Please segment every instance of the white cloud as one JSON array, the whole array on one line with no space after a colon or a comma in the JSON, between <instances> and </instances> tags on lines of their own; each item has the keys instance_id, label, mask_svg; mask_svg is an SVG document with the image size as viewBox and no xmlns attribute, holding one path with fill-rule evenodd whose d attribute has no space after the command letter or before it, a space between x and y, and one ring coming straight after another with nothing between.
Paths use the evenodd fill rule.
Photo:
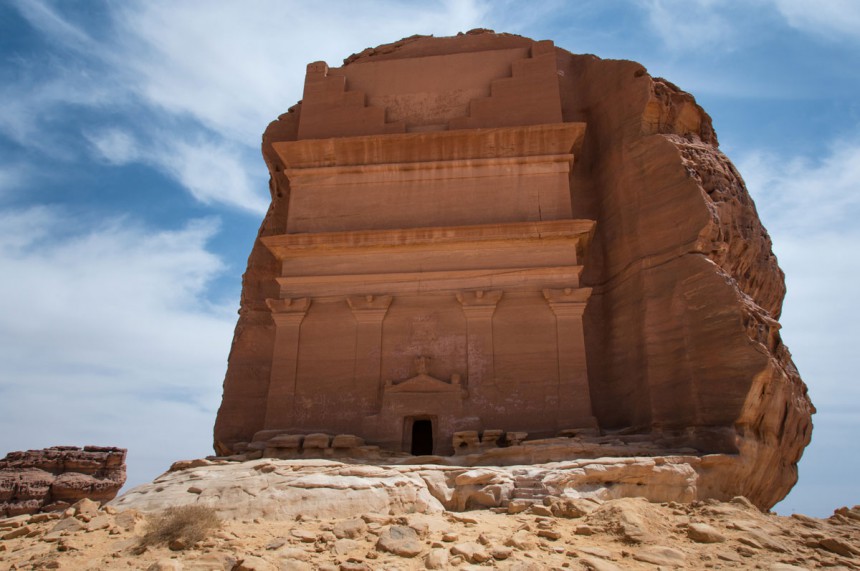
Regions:
<instances>
[{"instance_id":1,"label":"white cloud","mask_svg":"<svg viewBox=\"0 0 860 571\"><path fill-rule=\"evenodd\" d=\"M736 40L741 34L740 28L742 24L727 8L734 3L720 0L639 0L639 4L645 9L651 26L667 48L673 51L687 51L691 49L700 49L730 51L736 48Z\"/></svg>"},{"instance_id":2,"label":"white cloud","mask_svg":"<svg viewBox=\"0 0 860 571\"><path fill-rule=\"evenodd\" d=\"M14 82L6 82L0 85L0 132L23 147L45 153L52 157L69 160L75 156L74 151L65 147L57 137L57 132L66 130L67 126L56 123L67 109L75 107L92 108L120 105L124 97L121 92L104 83L93 82L89 71L48 58L42 62L29 61L23 64L19 78Z\"/></svg>"},{"instance_id":3,"label":"white cloud","mask_svg":"<svg viewBox=\"0 0 860 571\"><path fill-rule=\"evenodd\" d=\"M190 138L162 132L152 140L142 142L129 132L114 127L85 134L97 159L116 165L138 162L150 165L176 181L188 190L196 200L204 204L219 203L263 215L268 208L268 199L263 195L265 169L260 161L251 161L248 149L226 143L218 137L200 135ZM252 176L247 170L252 162L257 168L256 176Z\"/></svg>"},{"instance_id":4,"label":"white cloud","mask_svg":"<svg viewBox=\"0 0 860 571\"><path fill-rule=\"evenodd\" d=\"M141 153L138 147L139 145L134 136L130 132L115 128L108 128L101 130L85 134L98 156L111 164L120 165L135 161L141 157Z\"/></svg>"},{"instance_id":5,"label":"white cloud","mask_svg":"<svg viewBox=\"0 0 860 571\"><path fill-rule=\"evenodd\" d=\"M782 157L766 152L754 152L737 162L757 205L760 216L773 239L774 249L785 272L788 291L782 321L787 344L794 349L795 357L802 374L809 380L818 405L835 406L844 404L849 393L853 402L860 404L860 387L845 381L860 365L860 356L852 347L855 337L853 323L860 319L860 311L855 302L855 290L850 285L860 281L860 254L852 245L860 241L860 229L855 222L860 215L860 142L842 140L833 144L826 156L816 160L805 157Z\"/></svg>"},{"instance_id":6,"label":"white cloud","mask_svg":"<svg viewBox=\"0 0 860 571\"><path fill-rule=\"evenodd\" d=\"M854 0L768 0L758 3L743 2L738 0L636 0L646 11L650 25L666 47L672 52L685 52L691 49L724 52L733 52L748 44L756 42L761 33L772 27L774 17L801 31L828 39L847 38L855 40L860 39L860 4Z\"/></svg>"},{"instance_id":7,"label":"white cloud","mask_svg":"<svg viewBox=\"0 0 860 571\"><path fill-rule=\"evenodd\" d=\"M48 35L70 47L77 48L92 48L92 41L88 34L63 19L46 3L36 0L12 0L21 15L33 25Z\"/></svg>"},{"instance_id":8,"label":"white cloud","mask_svg":"<svg viewBox=\"0 0 860 571\"><path fill-rule=\"evenodd\" d=\"M217 229L217 222L201 219L174 231L152 231L123 219L82 232L74 229L87 225L78 217L72 225L67 211L39 207L0 212L0 273L7 278L0 282L0 379L0 402L6 404L0 417L0 451L65 443L119 445L152 457L151 464L134 463L131 467L136 480L151 479L181 452L194 449L197 456L209 453L210 433L236 314L231 309L211 306L203 299L207 286L223 269L221 260L206 249L206 243Z\"/></svg>"},{"instance_id":9,"label":"white cloud","mask_svg":"<svg viewBox=\"0 0 860 571\"><path fill-rule=\"evenodd\" d=\"M860 365L860 354L856 349L856 324L860 319L854 284L860 282L860 255L854 245L860 242L860 228L855 224L860 215L860 141L840 141L832 145L827 156L816 160L805 157L781 157L769 152L752 153L738 162L763 221L773 239L775 252L786 275L787 294L781 319L783 338L792 351L795 362L810 391L810 395L819 412L813 419L815 427L812 442L800 464L800 480L791 494L777 509L798 511L821 516L849 501L843 481L840 488L821 463L831 464L835 458L834 437L860 432L860 419L856 415L860 402L860 388L854 380ZM860 471L860 450L857 443L840 441L839 454L845 464L843 474Z\"/></svg>"},{"instance_id":10,"label":"white cloud","mask_svg":"<svg viewBox=\"0 0 860 571\"><path fill-rule=\"evenodd\" d=\"M267 124L301 98L305 64L325 58L333 65L363 46L389 42L415 33L450 34L478 26L489 5L475 0L446 0L418 5L407 2L385 1L369 6L343 1L330 4L324 15L319 7L300 2L261 0L250 10L247 5L196 0L180 3L163 0L109 4L109 27L97 38L63 17L63 4L33 0L15 4L24 17L64 53L63 60L33 61L23 67L25 78L0 88L0 130L20 144L70 160L75 158L76 146L58 142L55 133L69 126L57 124L57 110L65 106L96 108L125 118L129 127L94 125L81 134L101 160L118 165L138 161L154 166L175 179L203 204L219 203L258 213L265 211L268 200L264 169L259 159L259 139Z\"/></svg>"},{"instance_id":11,"label":"white cloud","mask_svg":"<svg viewBox=\"0 0 860 571\"><path fill-rule=\"evenodd\" d=\"M831 39L833 34L855 40L860 39L860 4L855 0L817 0L813 2L806 0L772 0L778 10L790 26L805 32Z\"/></svg>"},{"instance_id":12,"label":"white cloud","mask_svg":"<svg viewBox=\"0 0 860 571\"><path fill-rule=\"evenodd\" d=\"M322 58L336 67L341 59L365 46L388 42L417 33L449 35L477 26L487 7L476 1L449 0L439 3L379 2L372 5L341 1L328 3L325 13L314 3L265 0L256 3L253 10L240 3L212 3L201 0L179 3L160 0L116 5L115 19L121 50L113 59L116 68L144 100L173 114L190 116L229 139L256 142L265 126L301 98L305 65Z\"/></svg>"},{"instance_id":13,"label":"white cloud","mask_svg":"<svg viewBox=\"0 0 860 571\"><path fill-rule=\"evenodd\" d=\"M853 231L853 226L860 212L860 142L841 140L831 145L828 154L821 159L815 160L805 157L782 157L766 152L752 152L738 162L739 168L750 188L756 195L765 224L770 230L789 235L808 235L812 233Z\"/></svg>"},{"instance_id":14,"label":"white cloud","mask_svg":"<svg viewBox=\"0 0 860 571\"><path fill-rule=\"evenodd\" d=\"M148 160L158 168L162 169L186 187L197 200L205 204L219 202L261 214L268 209L268 195L265 200L259 188L255 188L247 171L248 161L242 161L246 158L244 150L231 145L201 139L196 142L189 142L181 140L167 141L159 148L153 151ZM263 161L253 161L259 171L264 172ZM256 177L261 181L262 177Z\"/></svg>"}]
</instances>

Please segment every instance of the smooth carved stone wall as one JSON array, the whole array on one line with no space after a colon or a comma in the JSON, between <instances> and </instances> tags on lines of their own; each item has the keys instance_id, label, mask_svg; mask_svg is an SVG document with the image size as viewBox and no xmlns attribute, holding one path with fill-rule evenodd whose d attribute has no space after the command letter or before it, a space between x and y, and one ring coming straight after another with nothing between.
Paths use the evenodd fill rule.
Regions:
<instances>
[{"instance_id":1,"label":"smooth carved stone wall","mask_svg":"<svg viewBox=\"0 0 860 571\"><path fill-rule=\"evenodd\" d=\"M566 428L589 426L642 433L661 445L738 455L734 476L709 484L713 497L747 496L768 507L785 495L796 479L796 464L811 435L812 404L779 335L778 319L784 294L783 277L741 177L720 150L709 118L690 96L664 80L651 77L638 63L573 55L546 42L486 32L447 38L416 37L354 55L339 69L320 62L309 65L303 101L270 125L263 137L263 154L270 169L272 201L244 277L241 309L215 431L216 451L225 454L263 429L357 433L372 443L409 451L412 423L425 417L433 420L434 452L447 453L452 431L494 429L547 435Z\"/></svg>"}]
</instances>

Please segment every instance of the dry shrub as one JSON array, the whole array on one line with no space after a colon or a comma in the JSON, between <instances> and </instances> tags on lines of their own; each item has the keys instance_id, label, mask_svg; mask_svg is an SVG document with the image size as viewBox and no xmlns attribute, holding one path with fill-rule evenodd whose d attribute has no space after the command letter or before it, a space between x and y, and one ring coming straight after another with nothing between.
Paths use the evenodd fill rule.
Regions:
<instances>
[{"instance_id":1,"label":"dry shrub","mask_svg":"<svg viewBox=\"0 0 860 571\"><path fill-rule=\"evenodd\" d=\"M206 538L210 532L220 528L221 522L215 509L198 505L188 505L168 508L149 518L146 534L140 539L139 548L144 549L149 546L164 544L175 550L185 549Z\"/></svg>"}]
</instances>

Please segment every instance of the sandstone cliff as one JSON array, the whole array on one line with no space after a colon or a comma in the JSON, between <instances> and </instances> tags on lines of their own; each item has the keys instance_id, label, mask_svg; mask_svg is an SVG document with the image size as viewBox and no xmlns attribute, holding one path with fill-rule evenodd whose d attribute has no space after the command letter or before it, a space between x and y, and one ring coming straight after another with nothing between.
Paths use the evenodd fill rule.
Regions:
<instances>
[{"instance_id":1,"label":"sandstone cliff","mask_svg":"<svg viewBox=\"0 0 860 571\"><path fill-rule=\"evenodd\" d=\"M744 494L760 507L769 507L784 497L796 480L796 465L811 436L813 405L780 337L778 320L785 289L768 235L738 172L720 151L711 120L691 96L665 80L652 77L638 63L571 54L557 47L555 51L564 122L586 122L585 139L570 175L574 217L595 220L596 228L582 283L594 290L584 320L592 405L601 430L643 434L667 448L691 447L701 454L724 453L736 458L730 467L716 462L709 496L722 499ZM246 441L263 428L261 416L246 413L264 406L270 373L274 329L265 299L277 297L279 263L257 239L244 278L240 313L224 386L224 398L215 429L215 449L220 454L231 454L235 442ZM348 57L346 66L368 61L525 46L533 40L512 35L481 32L450 38L414 37ZM284 233L291 185L272 143L297 139L301 103L272 123L263 136L263 154L269 168L272 202L258 237Z\"/></svg>"}]
</instances>

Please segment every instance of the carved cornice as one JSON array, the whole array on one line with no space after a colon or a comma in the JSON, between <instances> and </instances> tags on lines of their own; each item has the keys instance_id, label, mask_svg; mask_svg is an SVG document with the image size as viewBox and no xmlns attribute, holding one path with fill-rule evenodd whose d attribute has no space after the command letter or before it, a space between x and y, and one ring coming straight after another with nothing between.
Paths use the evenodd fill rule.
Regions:
<instances>
[{"instance_id":1,"label":"carved cornice","mask_svg":"<svg viewBox=\"0 0 860 571\"><path fill-rule=\"evenodd\" d=\"M301 255L318 255L331 251L399 247L422 248L462 244L489 243L496 247L500 244L526 244L532 248L549 240L582 241L587 246L594 231L595 221L586 219L573 219L440 227L429 227L383 230L367 230L274 235L261 238L265 246L279 259L287 259Z\"/></svg>"},{"instance_id":2,"label":"carved cornice","mask_svg":"<svg viewBox=\"0 0 860 571\"><path fill-rule=\"evenodd\" d=\"M320 297L352 295L363 295L368 289L377 287L395 295L411 295L431 293L454 293L494 287L510 291L529 291L545 286L576 284L582 271L582 266L549 266L540 267L430 271L387 273L297 276L277 277L282 295L301 297L307 296Z\"/></svg>"},{"instance_id":3,"label":"carved cornice","mask_svg":"<svg viewBox=\"0 0 860 571\"><path fill-rule=\"evenodd\" d=\"M566 122L520 126L446 131L391 134L381 137L377 135L346 136L276 142L272 146L283 162L291 176L303 169L401 163L413 164L424 162L566 155L572 151L577 153L586 129L586 124Z\"/></svg>"}]
</instances>

